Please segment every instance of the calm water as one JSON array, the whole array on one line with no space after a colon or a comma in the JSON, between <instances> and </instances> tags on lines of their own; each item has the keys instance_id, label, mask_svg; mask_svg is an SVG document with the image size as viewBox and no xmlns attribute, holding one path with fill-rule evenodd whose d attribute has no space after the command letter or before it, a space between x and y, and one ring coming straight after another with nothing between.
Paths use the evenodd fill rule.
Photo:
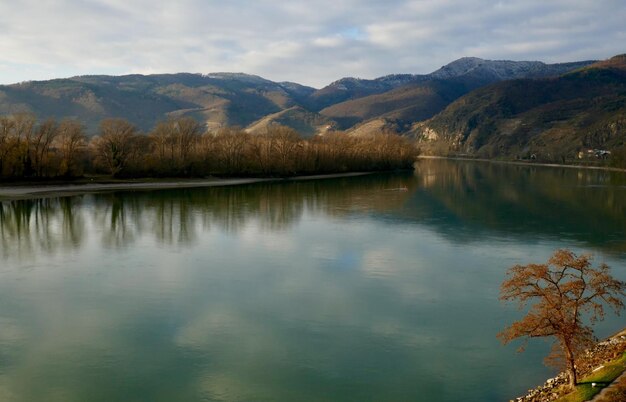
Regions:
<instances>
[{"instance_id":1,"label":"calm water","mask_svg":"<svg viewBox=\"0 0 626 402\"><path fill-rule=\"evenodd\" d=\"M225 188L116 193L0 203L0 401L12 401L487 401L508 400L554 373L541 364L549 345L541 341L531 342L526 353L515 353L519 344L501 346L495 334L521 314L513 307L501 304L496 297L506 269L516 263L542 262L559 246L596 254L596 261L606 261L620 279L626 279L626 176L607 172L423 160L414 173ZM626 319L611 317L596 327L600 337L626 326ZM392 191L405 185L409 191Z\"/></svg>"}]
</instances>

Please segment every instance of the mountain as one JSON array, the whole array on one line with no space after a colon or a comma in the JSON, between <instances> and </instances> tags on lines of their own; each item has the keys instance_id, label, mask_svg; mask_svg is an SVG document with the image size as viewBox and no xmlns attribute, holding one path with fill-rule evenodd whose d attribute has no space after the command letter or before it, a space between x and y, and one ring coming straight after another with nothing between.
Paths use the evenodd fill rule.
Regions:
<instances>
[{"instance_id":1,"label":"mountain","mask_svg":"<svg viewBox=\"0 0 626 402\"><path fill-rule=\"evenodd\" d=\"M480 82L484 85L491 82L507 80L519 78L539 78L560 75L569 71L589 65L597 61L591 60L577 62L565 63L547 64L537 61L486 60L473 57L463 57L444 66L429 75L431 79L448 79L458 77L470 78L474 82Z\"/></svg>"},{"instance_id":2,"label":"mountain","mask_svg":"<svg viewBox=\"0 0 626 402\"><path fill-rule=\"evenodd\" d=\"M178 74L107 76L84 76L46 81L34 81L0 87L0 115L21 112L31 112L41 119L70 117L79 119L92 131L96 130L100 121L108 117L119 117L127 119L146 131L152 128L156 122L169 116L190 115L206 123L209 128L231 125L246 126L265 116L294 106L313 93L315 89L294 83L276 83L256 76L234 73L217 73L208 75L182 73Z\"/></svg>"},{"instance_id":3,"label":"mountain","mask_svg":"<svg viewBox=\"0 0 626 402\"><path fill-rule=\"evenodd\" d=\"M577 153L586 148L616 149L626 143L626 55L621 55L564 74L557 77L529 79L517 79L497 83L480 88L460 98L429 120L414 124L409 133L419 141L423 151L437 154L458 153L489 157L503 156L524 158L532 155L545 160L562 160L576 157Z\"/></svg>"},{"instance_id":4,"label":"mountain","mask_svg":"<svg viewBox=\"0 0 626 402\"><path fill-rule=\"evenodd\" d=\"M401 74L395 74L373 79L364 79L349 77L338 80L323 88L312 93L306 103L310 109L318 111L335 104L342 102L388 91L398 87L423 80L425 76L421 75Z\"/></svg>"},{"instance_id":5,"label":"mountain","mask_svg":"<svg viewBox=\"0 0 626 402\"><path fill-rule=\"evenodd\" d=\"M254 133L268 124L285 124L309 136L330 129L353 129L374 119L381 119L378 123L366 125L368 131L378 124L394 127L397 132L409 131L413 123L428 119L464 94L482 86L508 79L555 76L591 64L587 62L552 64L534 62L494 61L475 58L462 58L426 75L396 74L373 79L343 78L320 90L290 82L274 82L257 76L238 73L129 75L119 76L92 75L45 81L35 81L0 86L0 115L27 112L35 114L40 121L52 116L57 119L69 117L81 120L91 133L96 133L100 122L103 118L118 117L128 120L147 133L156 123L169 117L190 116L201 122L210 130L225 126L241 126Z\"/></svg>"},{"instance_id":6,"label":"mountain","mask_svg":"<svg viewBox=\"0 0 626 402\"><path fill-rule=\"evenodd\" d=\"M399 124L424 120L429 118L445 108L448 104L469 91L465 84L456 80L431 80L416 84L410 84L399 87L380 94L367 96L339 103L322 109L320 114L339 123L340 127L345 129L374 118L396 119Z\"/></svg>"},{"instance_id":7,"label":"mountain","mask_svg":"<svg viewBox=\"0 0 626 402\"><path fill-rule=\"evenodd\" d=\"M321 114L338 122L343 129L374 118L396 119L400 125L428 119L439 112L457 98L475 89L495 82L519 78L535 78L555 76L592 64L593 61L553 64L545 64L541 62L484 60L477 58L462 58L451 63L430 74L421 76L406 76L401 80L390 81L386 80L384 82L397 84L396 87L383 92L366 96L360 96L363 91L363 84L358 91L350 91L347 86L343 96L350 95L350 99L322 109ZM367 83L366 88L372 92L377 87L371 82L361 82L361 84ZM332 85L311 95L314 97L320 92L329 90Z\"/></svg>"}]
</instances>

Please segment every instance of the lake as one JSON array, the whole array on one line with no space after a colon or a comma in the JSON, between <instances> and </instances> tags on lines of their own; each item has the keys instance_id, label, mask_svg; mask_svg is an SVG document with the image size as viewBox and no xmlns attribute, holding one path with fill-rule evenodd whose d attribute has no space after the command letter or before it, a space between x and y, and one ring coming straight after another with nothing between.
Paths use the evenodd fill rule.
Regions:
<instances>
[{"instance_id":1,"label":"lake","mask_svg":"<svg viewBox=\"0 0 626 402\"><path fill-rule=\"evenodd\" d=\"M518 343L503 346L495 335L523 313L498 300L499 287L510 265L545 261L557 247L595 254L594 263L607 262L617 278L626 279L626 174L603 171L423 159L412 172L334 179L181 190L115 192L0 203L0 401L499 401L511 399L556 373L542 364L550 343L533 339L524 353L517 353ZM603 338L626 326L623 318L610 315L595 330Z\"/></svg>"}]
</instances>

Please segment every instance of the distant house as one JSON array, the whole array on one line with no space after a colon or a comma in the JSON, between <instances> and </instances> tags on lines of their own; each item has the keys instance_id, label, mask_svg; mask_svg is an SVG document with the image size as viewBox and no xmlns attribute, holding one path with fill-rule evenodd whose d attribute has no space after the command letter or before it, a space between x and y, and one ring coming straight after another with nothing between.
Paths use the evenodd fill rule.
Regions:
<instances>
[{"instance_id":1,"label":"distant house","mask_svg":"<svg viewBox=\"0 0 626 402\"><path fill-rule=\"evenodd\" d=\"M585 150L579 151L578 156L579 159L588 159L592 158L601 159L606 159L611 156L611 151L599 149L589 149Z\"/></svg>"}]
</instances>

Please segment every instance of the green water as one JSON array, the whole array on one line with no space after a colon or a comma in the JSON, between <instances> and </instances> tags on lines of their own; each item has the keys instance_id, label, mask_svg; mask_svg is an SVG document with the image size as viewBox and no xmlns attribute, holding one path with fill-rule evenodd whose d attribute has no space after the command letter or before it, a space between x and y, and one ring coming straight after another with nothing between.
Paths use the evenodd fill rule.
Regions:
<instances>
[{"instance_id":1,"label":"green water","mask_svg":"<svg viewBox=\"0 0 626 402\"><path fill-rule=\"evenodd\" d=\"M507 401L554 373L541 364L550 344L532 341L524 354L515 353L519 344L501 345L495 335L521 313L498 302L498 290L506 269L513 264L544 261L559 246L595 254L597 262L608 262L617 277L626 279L626 175L607 172L444 161L421 161L415 172L326 180L201 189L112 193L0 203L0 401ZM600 337L626 326L626 320L611 316L596 327Z\"/></svg>"}]
</instances>

